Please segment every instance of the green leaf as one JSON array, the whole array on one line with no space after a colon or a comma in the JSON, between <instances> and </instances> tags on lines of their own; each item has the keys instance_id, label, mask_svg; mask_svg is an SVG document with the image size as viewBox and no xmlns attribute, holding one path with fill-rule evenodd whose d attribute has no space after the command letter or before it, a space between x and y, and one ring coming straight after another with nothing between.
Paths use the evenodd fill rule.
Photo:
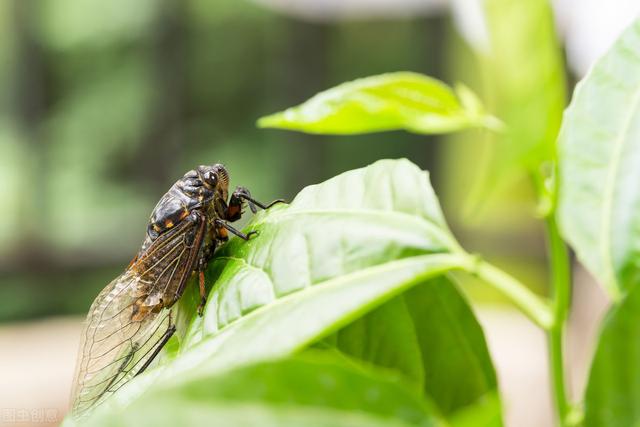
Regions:
<instances>
[{"instance_id":1,"label":"green leaf","mask_svg":"<svg viewBox=\"0 0 640 427\"><path fill-rule=\"evenodd\" d=\"M423 364L421 351L414 328L414 324L403 296L399 296L393 299L359 319L322 341L322 347L329 346L345 356L356 359L401 373L414 388L421 391L424 387L425 368Z\"/></svg>"},{"instance_id":2,"label":"green leaf","mask_svg":"<svg viewBox=\"0 0 640 427\"><path fill-rule=\"evenodd\" d=\"M474 403L479 399L497 390L496 379L482 330L466 301L448 277L439 277L410 290L341 330L330 341L345 354L381 366L401 372L414 384L425 392L439 407L444 414L448 414Z\"/></svg>"},{"instance_id":3,"label":"green leaf","mask_svg":"<svg viewBox=\"0 0 640 427\"><path fill-rule=\"evenodd\" d=\"M640 95L640 20L631 25L577 86L573 99L566 113L560 137L560 166L558 219L563 235L573 247L581 261L599 280L613 298L617 299L640 279L640 200Z\"/></svg>"},{"instance_id":4,"label":"green leaf","mask_svg":"<svg viewBox=\"0 0 640 427\"><path fill-rule=\"evenodd\" d=\"M246 243L236 238L218 250L207 272L208 281L214 283L202 318L194 316L186 334L182 335L180 353L133 379L101 406L98 412L103 414L140 413L170 399L153 393L160 389L179 398L171 406L186 419L196 413L234 418L244 416L245 407L238 413L213 401L212 406L184 401L169 391L190 389L191 385L207 378L218 378L231 370L280 359L305 350L377 309L383 318L400 322L386 330L381 326L367 331L371 343L395 343L413 355L389 352L369 360L371 369L384 368L407 380L407 389L418 396L437 395L439 406L450 412L496 391L495 379L482 334L467 305L449 281L429 281L455 268L469 268L470 256L462 251L448 229L426 173L406 160L383 160L365 168L347 172L323 183L305 188L289 205L279 205L257 215L244 231L255 230L260 234ZM311 425L302 421L304 415L295 411L282 420L267 408L258 412L270 421ZM334 412L318 411L318 425L343 425L333 421ZM394 298L422 284L407 296L398 311ZM191 306L177 317L184 324L193 312ZM192 289L189 298L179 303L196 305L197 299ZM311 388L299 399L314 399L315 388ZM401 338L412 336L414 342L406 345ZM406 423L406 419L396 415L394 423ZM367 424L368 418L352 421ZM225 385L215 393L226 393ZM410 380L424 377L417 383Z\"/></svg>"},{"instance_id":5,"label":"green leaf","mask_svg":"<svg viewBox=\"0 0 640 427\"><path fill-rule=\"evenodd\" d=\"M308 187L301 191L289 206L278 206L256 216L247 230L257 230L261 235L247 243L237 239L220 249L211 265L211 279L217 281L205 311L203 329L206 334L216 332L236 319L262 305L299 290L312 290L312 286L353 273L364 274L367 267L382 266L387 262L425 255L460 253L460 248L448 229L426 173L406 160L393 161L384 160L367 167L342 174L321 184Z\"/></svg>"},{"instance_id":6,"label":"green leaf","mask_svg":"<svg viewBox=\"0 0 640 427\"><path fill-rule=\"evenodd\" d=\"M489 394L480 399L474 404L457 411L450 419L450 423L451 427L500 427L503 425L502 421L500 400L496 394Z\"/></svg>"},{"instance_id":7,"label":"green leaf","mask_svg":"<svg viewBox=\"0 0 640 427\"><path fill-rule=\"evenodd\" d=\"M613 307L605 320L595 355L593 360L585 397L585 426L627 427L640 425L640 348L640 286L635 286L621 304Z\"/></svg>"},{"instance_id":8,"label":"green leaf","mask_svg":"<svg viewBox=\"0 0 640 427\"><path fill-rule=\"evenodd\" d=\"M420 74L408 72L397 72L368 77L345 83L320 93L298 106L259 119L258 126L265 128L276 128L296 130L309 133L328 134L358 134L402 129L423 134L445 133L472 127L499 128L500 122L486 113L476 96L468 88L461 86L457 89L457 93L440 81Z\"/></svg>"},{"instance_id":9,"label":"green leaf","mask_svg":"<svg viewBox=\"0 0 640 427\"><path fill-rule=\"evenodd\" d=\"M480 180L472 205L487 203L488 195L496 196L519 179L532 175L536 177L541 173L541 164L556 159L556 141L562 118L566 95L565 72L561 50L557 39L552 11L549 0L486 0L484 4L486 22L489 34L490 49L488 53L480 52L480 62L486 84L486 99L490 100L487 107L505 122L506 131L499 134L487 134L492 143L489 147L489 160L484 167L484 178Z\"/></svg>"},{"instance_id":10,"label":"green leaf","mask_svg":"<svg viewBox=\"0 0 640 427\"><path fill-rule=\"evenodd\" d=\"M441 254L416 256L401 260L393 261L318 283L306 289L281 298L236 320L217 332L206 332L207 322L205 318L205 333L212 335L204 337L201 342L186 350L162 374L168 379L179 379L227 369L262 360L281 357L298 351L341 328L397 295L436 276L461 265L462 260L456 255ZM249 296L243 290L235 289L240 297ZM241 269L232 271L242 277Z\"/></svg>"},{"instance_id":11,"label":"green leaf","mask_svg":"<svg viewBox=\"0 0 640 427\"><path fill-rule=\"evenodd\" d=\"M134 404L117 413L100 407L86 425L96 426L119 425L155 425L164 426L187 425L252 426L428 426L441 425L437 411L431 404L402 382L398 376L391 373L339 360L325 353L308 352L291 358L247 366L215 375L202 377L174 386L153 389Z\"/></svg>"},{"instance_id":12,"label":"green leaf","mask_svg":"<svg viewBox=\"0 0 640 427\"><path fill-rule=\"evenodd\" d=\"M412 317L416 335L420 345L425 373L425 390L446 414L476 402L479 398L497 390L497 383L495 373L481 327L468 304L450 280L441 276L422 286L416 287L403 295Z\"/></svg>"},{"instance_id":13,"label":"green leaf","mask_svg":"<svg viewBox=\"0 0 640 427\"><path fill-rule=\"evenodd\" d=\"M288 206L279 205L257 215L245 231L257 230L260 236L245 242L235 238L218 250L208 272L209 282L215 282L202 318L194 318L182 343L181 353L171 362L136 378L122 388L104 405L113 405L113 411L127 405L153 385L179 383L244 365L284 357L301 350L338 330L407 290L451 269L467 265L470 257L462 251L448 229L426 173L406 160L383 160L365 168L347 172L323 183L305 188Z\"/></svg>"}]
</instances>

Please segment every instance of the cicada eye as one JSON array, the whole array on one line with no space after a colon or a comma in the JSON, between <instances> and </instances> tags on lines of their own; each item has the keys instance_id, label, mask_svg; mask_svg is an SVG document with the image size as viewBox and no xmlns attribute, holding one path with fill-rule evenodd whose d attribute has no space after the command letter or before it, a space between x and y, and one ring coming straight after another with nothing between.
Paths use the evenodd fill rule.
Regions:
<instances>
[{"instance_id":1,"label":"cicada eye","mask_svg":"<svg viewBox=\"0 0 640 427\"><path fill-rule=\"evenodd\" d=\"M216 187L218 180L218 178L216 174L212 171L207 171L204 175L203 177L205 181L208 185L212 187Z\"/></svg>"}]
</instances>

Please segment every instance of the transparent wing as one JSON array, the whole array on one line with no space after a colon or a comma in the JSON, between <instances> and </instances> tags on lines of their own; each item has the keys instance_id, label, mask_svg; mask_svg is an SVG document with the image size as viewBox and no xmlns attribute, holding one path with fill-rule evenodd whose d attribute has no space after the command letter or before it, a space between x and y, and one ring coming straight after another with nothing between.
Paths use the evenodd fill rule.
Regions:
<instances>
[{"instance_id":1,"label":"transparent wing","mask_svg":"<svg viewBox=\"0 0 640 427\"><path fill-rule=\"evenodd\" d=\"M82 335L72 394L72 412L77 415L100 403L132 378L140 371L163 344L165 335L172 326L171 305L181 294L183 288L192 271L204 232L204 223L198 216L189 221L185 221L161 236L139 255L131 266L102 290L91 306Z\"/></svg>"},{"instance_id":2,"label":"transparent wing","mask_svg":"<svg viewBox=\"0 0 640 427\"><path fill-rule=\"evenodd\" d=\"M137 296L137 278L128 271L113 281L101 292L92 305L82 334L72 396L73 406L72 411L76 414L80 414L101 401L135 376L161 342L166 332L171 326L170 310L163 310L158 313L149 312L141 321L132 320L132 312Z\"/></svg>"}]
</instances>

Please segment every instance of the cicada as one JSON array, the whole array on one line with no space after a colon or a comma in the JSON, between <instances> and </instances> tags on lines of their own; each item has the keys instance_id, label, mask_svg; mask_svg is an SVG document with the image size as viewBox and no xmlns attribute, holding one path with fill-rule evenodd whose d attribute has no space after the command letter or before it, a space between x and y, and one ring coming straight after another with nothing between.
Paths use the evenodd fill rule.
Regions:
<instances>
[{"instance_id":1,"label":"cicada","mask_svg":"<svg viewBox=\"0 0 640 427\"><path fill-rule=\"evenodd\" d=\"M188 172L172 186L160 200L152 212L141 249L124 272L105 287L91 305L82 334L72 394L72 413L78 416L98 404L148 367L176 330L171 308L181 296L190 277L197 275L201 299L197 311L200 316L206 300L204 270L218 243L228 240L229 232L247 241L255 232L245 234L228 224L241 218L245 202L255 214L256 206L265 209L281 200L265 205L253 199L246 188L238 187L228 198L229 174L222 164L211 166L200 166Z\"/></svg>"}]
</instances>

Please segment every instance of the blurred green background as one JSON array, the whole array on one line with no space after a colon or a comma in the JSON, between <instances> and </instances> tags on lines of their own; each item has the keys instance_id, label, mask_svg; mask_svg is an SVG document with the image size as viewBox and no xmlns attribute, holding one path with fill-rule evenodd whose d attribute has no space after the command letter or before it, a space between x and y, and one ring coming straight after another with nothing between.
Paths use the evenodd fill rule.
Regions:
<instances>
[{"instance_id":1,"label":"blurred green background","mask_svg":"<svg viewBox=\"0 0 640 427\"><path fill-rule=\"evenodd\" d=\"M450 137L428 137L399 132L343 137L327 137L255 128L256 118L299 103L322 90L355 78L398 70L418 71L452 83L460 80L475 89L497 115L531 130L558 119L565 99L561 88L554 117L541 117L535 108L511 120L520 99L503 100L498 82L505 76L493 73L460 35L460 10L465 11L465 5L453 14L443 1L387 3L387 9L401 13L367 13L366 1L356 2L365 16L358 19L313 19L313 8L307 8L305 18L284 11L296 2L204 1L143 0L139 1L4 0L0 2L0 198L3 210L0 225L0 321L85 312L96 293L125 267L141 243L149 213L162 194L186 171L199 164L224 163L231 170L232 185L246 185L258 199L291 198L303 187L382 158L407 157L429 171L452 227L466 248L486 254L522 276L524 281L544 292L544 239L534 216L535 202L531 185L516 172L500 192L474 192L483 175L483 160L494 143L478 130ZM529 21L542 42L554 37L550 16L535 16ZM508 49L513 23L497 31ZM526 74L518 83L524 89L538 77ZM498 298L480 287L479 298ZM528 50L512 43L526 62ZM489 215L484 199L492 199Z\"/></svg>"},{"instance_id":2,"label":"blurred green background","mask_svg":"<svg viewBox=\"0 0 640 427\"><path fill-rule=\"evenodd\" d=\"M86 311L95 294L124 268L141 244L149 212L168 187L187 170L199 164L224 163L231 171L232 185L246 185L259 200L293 197L302 187L383 158L407 157L434 173L436 189L443 189L442 181L453 178L442 171L442 153L434 139L400 132L352 137L325 137L256 129L256 118L300 102L317 92L347 80L388 71L414 70L447 80L448 51L455 36L448 15L344 22L309 22L279 14L253 3L240 1L143 1L31 2L18 0L0 3L0 194L3 216L0 226L0 321Z\"/></svg>"}]
</instances>

